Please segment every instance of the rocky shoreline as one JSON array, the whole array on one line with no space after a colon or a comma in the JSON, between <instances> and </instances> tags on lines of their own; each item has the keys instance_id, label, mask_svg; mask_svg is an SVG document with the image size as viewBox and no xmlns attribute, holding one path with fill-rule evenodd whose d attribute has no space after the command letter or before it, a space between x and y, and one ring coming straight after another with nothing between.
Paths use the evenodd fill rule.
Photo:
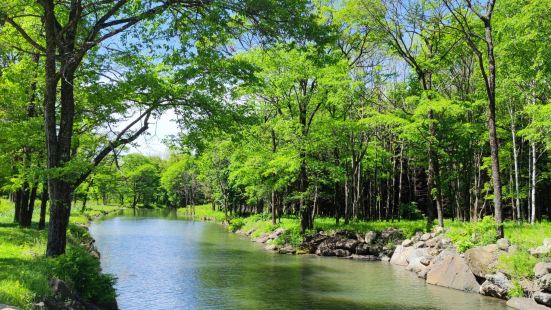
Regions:
<instances>
[{"instance_id":1,"label":"rocky shoreline","mask_svg":"<svg viewBox=\"0 0 551 310\"><path fill-rule=\"evenodd\" d=\"M437 228L431 233L418 233L406 240L400 230L391 228L378 232L371 231L363 234L346 231L319 232L305 238L298 248L288 244L279 245L275 242L285 231L282 227L253 239L254 230L245 231L237 230L237 234L247 236L257 243L265 244L265 249L282 254L309 254L369 261L381 261L396 265L402 266L430 284L507 300L513 285L505 271L498 268L498 256L515 253L519 249L506 239L500 239L494 244L472 248L463 253L459 253L444 233L443 229ZM508 300L507 305L513 309L526 310L538 310L551 309L551 263L538 263L534 269L535 279L523 279L520 283L526 297L516 297ZM551 239L546 239L543 245L530 251L533 256L545 255L551 251Z\"/></svg>"}]
</instances>

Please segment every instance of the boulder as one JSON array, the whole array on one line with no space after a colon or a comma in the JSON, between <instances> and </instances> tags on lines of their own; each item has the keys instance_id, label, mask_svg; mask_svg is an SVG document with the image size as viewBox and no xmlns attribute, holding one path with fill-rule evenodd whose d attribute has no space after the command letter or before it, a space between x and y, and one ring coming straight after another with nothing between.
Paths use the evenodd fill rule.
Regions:
<instances>
[{"instance_id":1,"label":"boulder","mask_svg":"<svg viewBox=\"0 0 551 310\"><path fill-rule=\"evenodd\" d=\"M442 286L470 292L479 292L480 287L474 275L465 261L458 253L453 250L445 250L436 257L432 263L431 267L426 276L427 283L430 284Z\"/></svg>"},{"instance_id":2,"label":"boulder","mask_svg":"<svg viewBox=\"0 0 551 310\"><path fill-rule=\"evenodd\" d=\"M427 248L417 248L412 251L409 254L406 258L406 260L408 263L416 259L426 258L431 259L432 259L432 255L429 252L431 251Z\"/></svg>"},{"instance_id":3,"label":"boulder","mask_svg":"<svg viewBox=\"0 0 551 310\"><path fill-rule=\"evenodd\" d=\"M388 262L390 261L390 257L385 255L381 255L380 254L379 259L384 262Z\"/></svg>"},{"instance_id":4,"label":"boulder","mask_svg":"<svg viewBox=\"0 0 551 310\"><path fill-rule=\"evenodd\" d=\"M325 240L329 238L330 237L322 233L319 232L315 234L310 236L306 236L300 246L300 248L304 250L306 252L312 254L316 253L316 251L319 245Z\"/></svg>"},{"instance_id":5,"label":"boulder","mask_svg":"<svg viewBox=\"0 0 551 310\"><path fill-rule=\"evenodd\" d=\"M315 253L318 255L325 256L335 256L334 251L336 248L333 238L328 238L320 243Z\"/></svg>"},{"instance_id":6,"label":"boulder","mask_svg":"<svg viewBox=\"0 0 551 310\"><path fill-rule=\"evenodd\" d=\"M499 272L495 274L486 275L486 281L481 285L479 293L483 295L490 296L503 299L506 299L509 291L512 287L512 285L508 278L503 273Z\"/></svg>"},{"instance_id":7,"label":"boulder","mask_svg":"<svg viewBox=\"0 0 551 310\"><path fill-rule=\"evenodd\" d=\"M333 251L333 255L339 257L346 257L350 256L350 252L348 250L342 249L336 249Z\"/></svg>"},{"instance_id":8,"label":"boulder","mask_svg":"<svg viewBox=\"0 0 551 310\"><path fill-rule=\"evenodd\" d=\"M0 304L0 310L21 310L21 308L18 308L16 307L3 304Z\"/></svg>"},{"instance_id":9,"label":"boulder","mask_svg":"<svg viewBox=\"0 0 551 310\"><path fill-rule=\"evenodd\" d=\"M536 248L530 249L529 251L532 256L539 257L543 257L547 255L551 250L551 247L549 246L543 245Z\"/></svg>"},{"instance_id":10,"label":"boulder","mask_svg":"<svg viewBox=\"0 0 551 310\"><path fill-rule=\"evenodd\" d=\"M440 236L436 236L436 237L430 239L425 242L425 245L428 247L434 248L435 247L439 247L442 239Z\"/></svg>"},{"instance_id":11,"label":"boulder","mask_svg":"<svg viewBox=\"0 0 551 310\"><path fill-rule=\"evenodd\" d=\"M359 243L355 248L355 254L362 255L378 255L380 254L382 250L379 246L375 245L371 245L366 243Z\"/></svg>"},{"instance_id":12,"label":"boulder","mask_svg":"<svg viewBox=\"0 0 551 310\"><path fill-rule=\"evenodd\" d=\"M410 259L408 266L405 268L408 270L417 273L417 274L424 271L428 268L427 265L423 264L422 261L425 258L423 257L417 257L411 260Z\"/></svg>"},{"instance_id":13,"label":"boulder","mask_svg":"<svg viewBox=\"0 0 551 310\"><path fill-rule=\"evenodd\" d=\"M537 282L529 279L524 278L519 281L520 286L527 296L531 296L536 292L540 290L539 286L538 286Z\"/></svg>"},{"instance_id":14,"label":"boulder","mask_svg":"<svg viewBox=\"0 0 551 310\"><path fill-rule=\"evenodd\" d=\"M549 308L545 306L538 304L534 299L528 298L514 297L507 301L507 306L514 309L519 310L549 310Z\"/></svg>"},{"instance_id":15,"label":"boulder","mask_svg":"<svg viewBox=\"0 0 551 310\"><path fill-rule=\"evenodd\" d=\"M269 235L264 234L258 238L257 237L254 241L258 243L265 243L269 240L270 240L268 236Z\"/></svg>"},{"instance_id":16,"label":"boulder","mask_svg":"<svg viewBox=\"0 0 551 310\"><path fill-rule=\"evenodd\" d=\"M278 246L275 244L268 244L265 246L265 250L272 251L276 251L278 250Z\"/></svg>"},{"instance_id":17,"label":"boulder","mask_svg":"<svg viewBox=\"0 0 551 310\"><path fill-rule=\"evenodd\" d=\"M434 236L436 236L440 235L444 232L444 228L440 226L436 226L434 229Z\"/></svg>"},{"instance_id":18,"label":"boulder","mask_svg":"<svg viewBox=\"0 0 551 310\"><path fill-rule=\"evenodd\" d=\"M414 248L410 247L405 247L400 245L398 246L397 246L390 260L390 263L395 265L406 266L408 265L407 257L414 251Z\"/></svg>"},{"instance_id":19,"label":"boulder","mask_svg":"<svg viewBox=\"0 0 551 310\"><path fill-rule=\"evenodd\" d=\"M546 274L538 279L537 282L537 283L539 287L542 291L551 292L551 274Z\"/></svg>"},{"instance_id":20,"label":"boulder","mask_svg":"<svg viewBox=\"0 0 551 310\"><path fill-rule=\"evenodd\" d=\"M551 307L551 295L550 293L540 292L536 292L533 296L534 299L537 303L545 305L549 307Z\"/></svg>"},{"instance_id":21,"label":"boulder","mask_svg":"<svg viewBox=\"0 0 551 310\"><path fill-rule=\"evenodd\" d=\"M489 245L480 247L476 247L468 250L464 253L465 261L468 266L476 276L484 278L486 274L490 274L497 266L499 253L501 252L496 244L491 244Z\"/></svg>"},{"instance_id":22,"label":"boulder","mask_svg":"<svg viewBox=\"0 0 551 310\"><path fill-rule=\"evenodd\" d=\"M413 245L413 241L409 239L405 239L402 243L401 245L405 247L409 247L409 246Z\"/></svg>"},{"instance_id":23,"label":"boulder","mask_svg":"<svg viewBox=\"0 0 551 310\"><path fill-rule=\"evenodd\" d=\"M545 238L543 242L543 245L549 248L551 248L551 238Z\"/></svg>"},{"instance_id":24,"label":"boulder","mask_svg":"<svg viewBox=\"0 0 551 310\"><path fill-rule=\"evenodd\" d=\"M497 240L496 244L499 249L503 251L508 251L509 248L511 244L509 240L505 238L500 238L502 239Z\"/></svg>"},{"instance_id":25,"label":"boulder","mask_svg":"<svg viewBox=\"0 0 551 310\"><path fill-rule=\"evenodd\" d=\"M513 245L510 246L508 250L508 253L512 254L518 252L519 249L518 246L513 244Z\"/></svg>"},{"instance_id":26,"label":"boulder","mask_svg":"<svg viewBox=\"0 0 551 310\"><path fill-rule=\"evenodd\" d=\"M373 261L378 261L380 260L379 257L372 255L361 255L353 254L352 253L351 258L355 260Z\"/></svg>"},{"instance_id":27,"label":"boulder","mask_svg":"<svg viewBox=\"0 0 551 310\"><path fill-rule=\"evenodd\" d=\"M267 237L270 239L276 239L285 232L285 229L280 227L281 228L278 228L274 231Z\"/></svg>"},{"instance_id":28,"label":"boulder","mask_svg":"<svg viewBox=\"0 0 551 310\"><path fill-rule=\"evenodd\" d=\"M431 235L430 233L426 233L424 234L420 237L420 241L426 241L430 239L431 239Z\"/></svg>"},{"instance_id":29,"label":"boulder","mask_svg":"<svg viewBox=\"0 0 551 310\"><path fill-rule=\"evenodd\" d=\"M381 232L381 237L385 242L386 243L389 241L394 241L399 240L403 238L403 234L402 233L399 229L391 228L387 228Z\"/></svg>"},{"instance_id":30,"label":"boulder","mask_svg":"<svg viewBox=\"0 0 551 310\"><path fill-rule=\"evenodd\" d=\"M295 254L296 252L296 251L292 246L287 244L287 245L284 246L278 249L278 253L283 254Z\"/></svg>"},{"instance_id":31,"label":"boulder","mask_svg":"<svg viewBox=\"0 0 551 310\"><path fill-rule=\"evenodd\" d=\"M340 239L335 242L335 247L340 249L344 249L349 251L352 252L354 251L359 242L357 240L353 239Z\"/></svg>"},{"instance_id":32,"label":"boulder","mask_svg":"<svg viewBox=\"0 0 551 310\"><path fill-rule=\"evenodd\" d=\"M375 242L377 238L377 234L374 231L370 231L366 233L364 238L364 242L368 244L371 244Z\"/></svg>"},{"instance_id":33,"label":"boulder","mask_svg":"<svg viewBox=\"0 0 551 310\"><path fill-rule=\"evenodd\" d=\"M548 263L540 262L536 264L534 268L534 273L536 277L537 278L538 278L542 277L551 272L551 263Z\"/></svg>"},{"instance_id":34,"label":"boulder","mask_svg":"<svg viewBox=\"0 0 551 310\"><path fill-rule=\"evenodd\" d=\"M420 242L416 242L413 246L415 248L421 248L425 247L425 242L423 241L418 241Z\"/></svg>"}]
</instances>

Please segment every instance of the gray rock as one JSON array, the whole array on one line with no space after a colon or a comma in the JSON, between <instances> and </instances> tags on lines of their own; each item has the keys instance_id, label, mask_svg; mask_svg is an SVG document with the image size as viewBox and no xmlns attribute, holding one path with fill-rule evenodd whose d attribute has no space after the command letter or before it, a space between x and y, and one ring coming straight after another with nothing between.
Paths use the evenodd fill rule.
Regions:
<instances>
[{"instance_id":1,"label":"gray rock","mask_svg":"<svg viewBox=\"0 0 551 310\"><path fill-rule=\"evenodd\" d=\"M426 233L424 234L420 237L420 241L426 241L430 239L431 238L431 234L430 233Z\"/></svg>"},{"instance_id":2,"label":"gray rock","mask_svg":"<svg viewBox=\"0 0 551 310\"><path fill-rule=\"evenodd\" d=\"M518 252L519 249L518 246L513 244L513 245L510 246L508 250L508 253L512 254Z\"/></svg>"},{"instance_id":3,"label":"gray rock","mask_svg":"<svg viewBox=\"0 0 551 310\"><path fill-rule=\"evenodd\" d=\"M434 235L436 236L440 235L444 232L444 228L439 226L436 226L436 228L434 228Z\"/></svg>"},{"instance_id":4,"label":"gray rock","mask_svg":"<svg viewBox=\"0 0 551 310\"><path fill-rule=\"evenodd\" d=\"M402 243L401 245L405 247L411 246L413 243L413 241L409 239L405 239Z\"/></svg>"},{"instance_id":5,"label":"gray rock","mask_svg":"<svg viewBox=\"0 0 551 310\"><path fill-rule=\"evenodd\" d=\"M426 266L430 265L431 261L431 258L427 257L422 257L420 261L420 263Z\"/></svg>"},{"instance_id":6,"label":"gray rock","mask_svg":"<svg viewBox=\"0 0 551 310\"><path fill-rule=\"evenodd\" d=\"M276 251L278 250L278 246L275 244L268 244L265 246L265 250L272 251Z\"/></svg>"},{"instance_id":7,"label":"gray rock","mask_svg":"<svg viewBox=\"0 0 551 310\"><path fill-rule=\"evenodd\" d=\"M280 227L281 228L278 228L274 231L267 237L270 239L276 239L285 232L285 229Z\"/></svg>"},{"instance_id":8,"label":"gray rock","mask_svg":"<svg viewBox=\"0 0 551 310\"><path fill-rule=\"evenodd\" d=\"M364 241L365 243L370 244L374 243L377 238L377 233L373 232L375 231L370 231L365 234Z\"/></svg>"},{"instance_id":9,"label":"gray rock","mask_svg":"<svg viewBox=\"0 0 551 310\"><path fill-rule=\"evenodd\" d=\"M426 271L428 267L421 262L424 258L425 257L417 257L408 262L410 263L408 265L406 268L408 270L417 273L419 273L423 271Z\"/></svg>"},{"instance_id":10,"label":"gray rock","mask_svg":"<svg viewBox=\"0 0 551 310\"><path fill-rule=\"evenodd\" d=\"M551 250L551 247L549 246L543 245L536 248L530 249L529 251L532 256L539 257L543 257L547 255Z\"/></svg>"},{"instance_id":11,"label":"gray rock","mask_svg":"<svg viewBox=\"0 0 551 310\"><path fill-rule=\"evenodd\" d=\"M534 299L528 298L514 297L507 301L507 306L517 310L549 310L549 308L545 306L538 304Z\"/></svg>"},{"instance_id":12,"label":"gray rock","mask_svg":"<svg viewBox=\"0 0 551 310\"><path fill-rule=\"evenodd\" d=\"M442 286L470 292L479 292L480 287L475 277L463 258L456 252L452 250L445 250L436 257L432 263L430 270L428 271L426 279L428 284L430 284Z\"/></svg>"},{"instance_id":13,"label":"gray rock","mask_svg":"<svg viewBox=\"0 0 551 310\"><path fill-rule=\"evenodd\" d=\"M255 242L260 243L265 243L269 240L270 240L268 236L265 234L260 237L254 240Z\"/></svg>"},{"instance_id":14,"label":"gray rock","mask_svg":"<svg viewBox=\"0 0 551 310\"><path fill-rule=\"evenodd\" d=\"M551 307L551 294L543 292L536 292L533 296L534 299L537 303L545 305L549 307Z\"/></svg>"},{"instance_id":15,"label":"gray rock","mask_svg":"<svg viewBox=\"0 0 551 310\"><path fill-rule=\"evenodd\" d=\"M547 274L541 277L536 281L540 289L547 292L551 292L551 274Z\"/></svg>"},{"instance_id":16,"label":"gray rock","mask_svg":"<svg viewBox=\"0 0 551 310\"><path fill-rule=\"evenodd\" d=\"M549 248L551 248L551 238L545 238L543 242L543 245Z\"/></svg>"},{"instance_id":17,"label":"gray rock","mask_svg":"<svg viewBox=\"0 0 551 310\"><path fill-rule=\"evenodd\" d=\"M356 238L360 243L365 242L364 236L360 235L362 234L356 233Z\"/></svg>"},{"instance_id":18,"label":"gray rock","mask_svg":"<svg viewBox=\"0 0 551 310\"><path fill-rule=\"evenodd\" d=\"M498 259L499 254L500 256L500 251L497 245L493 244L487 246L477 247L468 250L464 253L465 261L469 267L476 276L484 278L486 274L490 274L497 267Z\"/></svg>"},{"instance_id":19,"label":"gray rock","mask_svg":"<svg viewBox=\"0 0 551 310\"><path fill-rule=\"evenodd\" d=\"M359 243L357 240L353 239L343 239L341 240L337 240L335 244L336 248L348 250L348 251L353 252L358 244Z\"/></svg>"},{"instance_id":20,"label":"gray rock","mask_svg":"<svg viewBox=\"0 0 551 310\"><path fill-rule=\"evenodd\" d=\"M550 273L551 271L551 263L548 263L540 262L536 264L534 268L534 273L537 279L538 278L542 277L545 275Z\"/></svg>"},{"instance_id":21,"label":"gray rock","mask_svg":"<svg viewBox=\"0 0 551 310\"><path fill-rule=\"evenodd\" d=\"M318 246L324 241L330 237L326 235L321 232L319 232L315 234L310 236L306 236L300 246L301 249L308 253L312 254L316 253Z\"/></svg>"},{"instance_id":22,"label":"gray rock","mask_svg":"<svg viewBox=\"0 0 551 310\"><path fill-rule=\"evenodd\" d=\"M372 255L361 255L353 254L352 253L351 258L355 260L373 261L378 261L380 260L379 257Z\"/></svg>"},{"instance_id":23,"label":"gray rock","mask_svg":"<svg viewBox=\"0 0 551 310\"><path fill-rule=\"evenodd\" d=\"M348 250L342 249L335 249L333 252L334 256L341 257L346 257L350 256L350 252Z\"/></svg>"},{"instance_id":24,"label":"gray rock","mask_svg":"<svg viewBox=\"0 0 551 310\"><path fill-rule=\"evenodd\" d=\"M381 232L381 237L385 242L385 243L389 241L394 241L399 240L403 238L403 234L402 233L399 229L392 228L388 228Z\"/></svg>"},{"instance_id":25,"label":"gray rock","mask_svg":"<svg viewBox=\"0 0 551 310\"><path fill-rule=\"evenodd\" d=\"M499 249L503 251L507 251L511 244L509 240L505 238L500 238L502 239L497 240L496 244Z\"/></svg>"},{"instance_id":26,"label":"gray rock","mask_svg":"<svg viewBox=\"0 0 551 310\"><path fill-rule=\"evenodd\" d=\"M429 247L433 248L435 247L439 247L442 239L440 236L435 236L437 237L432 238L425 242L426 246Z\"/></svg>"},{"instance_id":27,"label":"gray rock","mask_svg":"<svg viewBox=\"0 0 551 310\"><path fill-rule=\"evenodd\" d=\"M408 263L416 259L425 258L427 258L432 259L432 255L430 253L430 249L426 248L417 248L410 252L408 256L407 255L406 260Z\"/></svg>"},{"instance_id":28,"label":"gray rock","mask_svg":"<svg viewBox=\"0 0 551 310\"><path fill-rule=\"evenodd\" d=\"M397 246L390 260L390 263L395 265L406 266L408 265L407 257L414 251L414 248L410 247L405 247L401 245Z\"/></svg>"},{"instance_id":29,"label":"gray rock","mask_svg":"<svg viewBox=\"0 0 551 310\"><path fill-rule=\"evenodd\" d=\"M387 255L382 255L381 257L380 255L380 260L384 262L388 262L390 261L390 257L386 256Z\"/></svg>"},{"instance_id":30,"label":"gray rock","mask_svg":"<svg viewBox=\"0 0 551 310\"><path fill-rule=\"evenodd\" d=\"M506 299L509 291L512 287L512 285L508 278L503 273L499 272L498 273L489 275L486 276L486 281L481 285L479 293L483 295L490 296L503 299Z\"/></svg>"},{"instance_id":31,"label":"gray rock","mask_svg":"<svg viewBox=\"0 0 551 310\"><path fill-rule=\"evenodd\" d=\"M359 243L355 248L355 254L362 255L378 255L381 253L382 249L378 246L365 243Z\"/></svg>"},{"instance_id":32,"label":"gray rock","mask_svg":"<svg viewBox=\"0 0 551 310\"><path fill-rule=\"evenodd\" d=\"M21 310L23 309L19 308L16 307L3 304L0 304L0 310Z\"/></svg>"},{"instance_id":33,"label":"gray rock","mask_svg":"<svg viewBox=\"0 0 551 310\"><path fill-rule=\"evenodd\" d=\"M415 248L422 248L426 246L424 245L426 245L424 241L418 241L420 242L416 242L413 246Z\"/></svg>"},{"instance_id":34,"label":"gray rock","mask_svg":"<svg viewBox=\"0 0 551 310\"><path fill-rule=\"evenodd\" d=\"M296 252L296 250L290 245L286 245L278 249L278 253L283 254L295 254Z\"/></svg>"}]
</instances>

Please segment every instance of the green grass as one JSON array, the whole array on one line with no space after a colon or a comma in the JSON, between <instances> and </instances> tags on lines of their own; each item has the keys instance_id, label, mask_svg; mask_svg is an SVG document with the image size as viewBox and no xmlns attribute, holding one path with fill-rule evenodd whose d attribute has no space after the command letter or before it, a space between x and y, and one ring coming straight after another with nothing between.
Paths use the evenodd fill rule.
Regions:
<instances>
[{"instance_id":1,"label":"green grass","mask_svg":"<svg viewBox=\"0 0 551 310\"><path fill-rule=\"evenodd\" d=\"M99 261L83 250L80 244L89 238L88 232L82 225L87 224L90 219L104 212L116 209L116 207L92 206L84 214L80 214L77 210L73 210L68 231L68 255L57 258L46 258L44 254L46 249L47 235L47 230L36 230L39 217L39 208L35 209L32 228L20 228L13 221L14 205L5 199L0 199L0 303L8 304L26 309L31 309L33 303L42 300L50 294L48 280L55 277L66 281L69 285L78 288L80 294L91 300L101 302L114 297L114 292L112 288L113 278L100 273ZM76 287L77 282L82 287Z\"/></svg>"}]
</instances>

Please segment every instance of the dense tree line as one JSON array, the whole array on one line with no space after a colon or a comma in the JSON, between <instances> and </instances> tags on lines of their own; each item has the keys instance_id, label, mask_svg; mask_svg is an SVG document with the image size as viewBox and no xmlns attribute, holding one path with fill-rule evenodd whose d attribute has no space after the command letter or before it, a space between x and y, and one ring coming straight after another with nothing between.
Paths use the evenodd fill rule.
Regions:
<instances>
[{"instance_id":1,"label":"dense tree line","mask_svg":"<svg viewBox=\"0 0 551 310\"><path fill-rule=\"evenodd\" d=\"M272 212L272 221L285 214L299 215L303 231L312 228L316 216L333 216L336 221L413 219L423 217L442 226L444 218L475 221L491 213L499 224L505 219L532 222L551 216L550 195L551 106L549 102L551 67L551 2L547 0L478 1L440 0L252 1L91 1L13 0L0 3L0 187L16 203L15 221L24 227L30 226L36 198L41 198L41 227L45 226L46 202L49 198L48 255L60 255L65 249L67 224L73 201L95 199L135 206L160 204L178 207L207 202L229 213ZM169 142L174 152L168 160L125 154L125 146L147 131L149 124L168 108L176 111L183 133Z\"/></svg>"}]
</instances>

